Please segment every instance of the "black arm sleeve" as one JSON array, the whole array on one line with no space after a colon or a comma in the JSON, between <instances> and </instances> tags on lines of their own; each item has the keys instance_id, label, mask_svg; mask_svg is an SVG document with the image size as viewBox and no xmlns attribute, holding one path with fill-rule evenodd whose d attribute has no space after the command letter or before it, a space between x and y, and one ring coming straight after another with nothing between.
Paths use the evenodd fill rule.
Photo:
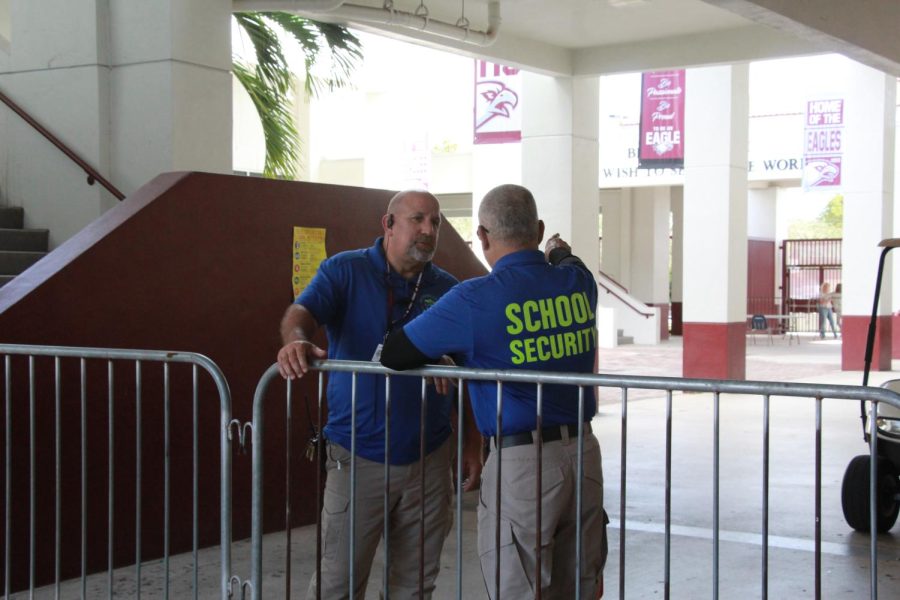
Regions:
<instances>
[{"instance_id":1,"label":"black arm sleeve","mask_svg":"<svg viewBox=\"0 0 900 600\"><path fill-rule=\"evenodd\" d=\"M420 367L430 362L434 362L431 358L422 353L409 339L402 328L391 332L384 344L380 359L382 365L391 369L399 371Z\"/></svg>"},{"instance_id":2,"label":"black arm sleeve","mask_svg":"<svg viewBox=\"0 0 900 600\"><path fill-rule=\"evenodd\" d=\"M588 272L587 268L578 256L573 255L569 249L563 247L559 247L552 250L549 254L549 262L556 267L561 265L565 266L569 265L579 267Z\"/></svg>"}]
</instances>

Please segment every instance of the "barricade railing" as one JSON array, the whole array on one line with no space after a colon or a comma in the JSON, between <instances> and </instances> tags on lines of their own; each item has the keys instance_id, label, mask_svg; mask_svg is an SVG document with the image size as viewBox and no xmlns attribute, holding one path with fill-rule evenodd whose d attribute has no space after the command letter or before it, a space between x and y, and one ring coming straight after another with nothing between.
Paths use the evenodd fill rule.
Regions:
<instances>
[{"instance_id":1,"label":"barricade railing","mask_svg":"<svg viewBox=\"0 0 900 600\"><path fill-rule=\"evenodd\" d=\"M326 360L312 363L310 371L317 370L319 379L318 414L322 415L325 372L348 372L352 374L352 421L350 525L350 557L354 552L356 406L356 379L359 374L385 375L385 416L390 414L391 378L402 376L422 377L422 402L426 401L425 387L426 377L442 377L457 381L457 402L462 402L462 382L468 380L497 381L498 416L502 410L502 388L504 383L534 383L537 387L536 423L540 429L542 414L542 387L549 384L579 386L579 415L583 415L585 388L595 387L618 388L621 392L621 427L618 568L619 598L625 598L628 399L630 389L657 390L665 393L666 405L664 541L665 547L663 572L664 598L670 598L670 577L673 392L707 393L713 398L712 549L712 597L719 598L719 562L720 401L723 394L760 396L763 402L763 421L761 545L761 598L768 597L770 403L773 397L779 401L808 398L815 403L814 594L821 599L822 543L821 515L822 465L822 405L824 400L867 401L877 416L880 402L900 409L900 395L883 388L841 385L694 379L502 370L485 370L454 367L430 367L398 373L371 362ZM251 572L252 598L262 598L263 562L262 558L263 452L265 409L268 387L273 379L279 378L277 365L272 365L261 377L255 393L253 408L253 462ZM456 518L456 598L462 598L462 460L463 418L460 410L457 427ZM878 598L877 560L878 556L877 535L871 535L869 552L870 572L870 598ZM872 460L869 482L871 531L877 531L876 461ZM583 427L578 426L578 481L579 515L581 492ZM876 418L869 420L869 449L872 457L878 456ZM387 574L390 552L390 541L385 527L385 557L384 598L388 597ZM287 426L290 427L292 382L286 383ZM538 549L540 545L540 498L536 503ZM317 572L321 559L321 532L317 531ZM535 451L539 462L542 450L541 436L535 436ZM579 567L582 541L580 525L576 537ZM355 575L350 561L349 591L355 589ZM499 566L494 578L495 598L499 596ZM386 426L385 457L390 440L390 422ZM290 566L290 528L288 524L287 566ZM494 496L499 514L500 485L498 476L498 487ZM388 482L389 462L385 459L385 482ZM535 586L535 597L540 598L541 586ZM321 457L322 443L320 434L317 449ZM284 596L290 598L288 578ZM576 595L580 596L580 581L576 581ZM540 473L538 469L537 489L541 489ZM289 493L286 513L291 512ZM502 431L499 415L496 431ZM389 512L385 498L385 522ZM289 444L286 450L289 462L291 453ZM502 445L498 442L496 452L502 452ZM540 573L540 554L536 574ZM317 515L322 507L316 503ZM420 563L420 592L422 576Z\"/></svg>"},{"instance_id":2,"label":"barricade railing","mask_svg":"<svg viewBox=\"0 0 900 600\"><path fill-rule=\"evenodd\" d=\"M27 590L29 599L42 584L56 596L88 598L117 596L116 586L126 589L128 597L141 598L142 587L149 596L169 598L171 581L170 546L174 534L179 545L191 547L191 582L180 581L175 596L197 598L200 592L198 546L218 543L220 598L231 598L231 453L229 441L231 394L221 370L204 355L184 352L0 344L4 407L4 503L3 582L4 598L13 598L15 592ZM215 503L215 488L200 483L213 481L217 474L201 468L218 449L219 507L218 537L214 518L203 518L201 508ZM151 569L141 562L153 559L153 573L158 572L157 558L162 558L162 575L148 583ZM125 581L120 568L133 564L133 577ZM191 524L189 535L186 527L170 530L171 521ZM133 505L132 523L118 525ZM173 493L192 502L173 502ZM210 382L199 376L200 369L208 374ZM100 556L88 552L100 548Z\"/></svg>"}]
</instances>

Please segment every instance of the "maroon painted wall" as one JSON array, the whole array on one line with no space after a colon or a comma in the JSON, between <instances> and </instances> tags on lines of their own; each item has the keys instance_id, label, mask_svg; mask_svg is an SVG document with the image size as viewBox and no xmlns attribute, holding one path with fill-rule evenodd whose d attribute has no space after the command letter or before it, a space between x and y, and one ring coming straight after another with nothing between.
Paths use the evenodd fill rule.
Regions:
<instances>
[{"instance_id":1,"label":"maroon painted wall","mask_svg":"<svg viewBox=\"0 0 900 600\"><path fill-rule=\"evenodd\" d=\"M329 256L346 249L368 246L381 234L380 220L392 192L199 173L169 173L157 177L0 291L0 343L180 350L206 354L221 367L231 387L234 418L250 421L254 386L279 349L278 323L285 308L292 301L291 270L292 227L301 226L327 228L326 247ZM105 364L90 367L91 384L89 399L89 570L105 569L106 552L107 400ZM134 450L133 366L117 366L115 382L116 475L116 564L133 562ZM40 584L53 576L53 499L53 405L50 361L38 361L36 469L39 475L37 573ZM144 377L144 515L144 561L162 554L162 421L160 368ZM173 370L172 553L190 548L190 404L189 397L190 373ZM64 455L63 578L80 573L80 396L77 384L63 389ZM201 545L218 544L218 414L215 390L206 379L201 388L201 463ZM266 448L265 529L284 526L283 400L270 403ZM17 458L13 469L13 535L15 587L27 582L28 454L23 461ZM486 271L455 231L445 223L435 262L463 280ZM233 454L233 526L235 540L250 536L250 455ZM315 521L315 470L310 462L294 459L294 525ZM24 360L13 360L13 442L17 452L28 447L27 365ZM317 387L314 377L295 388L294 456L299 456L309 431L303 397L316 401ZM282 385L270 389L272 399L285 397ZM77 382L77 369L65 367L66 376Z\"/></svg>"}]
</instances>

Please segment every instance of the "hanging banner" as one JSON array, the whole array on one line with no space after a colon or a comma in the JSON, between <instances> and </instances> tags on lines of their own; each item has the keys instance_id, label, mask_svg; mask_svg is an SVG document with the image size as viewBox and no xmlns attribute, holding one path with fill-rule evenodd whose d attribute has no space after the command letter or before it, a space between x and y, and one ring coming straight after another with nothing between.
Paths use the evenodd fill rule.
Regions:
<instances>
[{"instance_id":1,"label":"hanging banner","mask_svg":"<svg viewBox=\"0 0 900 600\"><path fill-rule=\"evenodd\" d=\"M642 74L641 118L639 130L638 159L640 168L658 168L662 167L679 168L684 165L684 118L685 70L673 70L671 71L647 72Z\"/></svg>"},{"instance_id":2,"label":"hanging banner","mask_svg":"<svg viewBox=\"0 0 900 600\"><path fill-rule=\"evenodd\" d=\"M841 184L843 118L843 99L831 99L829 100L813 100L807 102L806 123L804 134L804 154L803 189L823 187L837 187Z\"/></svg>"},{"instance_id":3,"label":"hanging banner","mask_svg":"<svg viewBox=\"0 0 900 600\"><path fill-rule=\"evenodd\" d=\"M292 280L293 296L295 300L309 283L315 274L319 265L326 257L325 241L326 229L322 228L295 227L293 229L292 260Z\"/></svg>"},{"instance_id":4,"label":"hanging banner","mask_svg":"<svg viewBox=\"0 0 900 600\"><path fill-rule=\"evenodd\" d=\"M474 144L485 144L519 142L521 138L521 100L520 95L522 78L519 69L504 66L482 60L475 60L474 111Z\"/></svg>"}]
</instances>

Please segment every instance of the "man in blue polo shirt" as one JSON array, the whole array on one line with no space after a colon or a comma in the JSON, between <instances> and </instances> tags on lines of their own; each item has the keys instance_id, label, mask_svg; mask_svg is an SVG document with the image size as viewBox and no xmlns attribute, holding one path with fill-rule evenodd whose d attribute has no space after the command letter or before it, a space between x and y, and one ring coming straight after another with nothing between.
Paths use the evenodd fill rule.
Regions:
<instances>
[{"instance_id":1,"label":"man in blue polo shirt","mask_svg":"<svg viewBox=\"0 0 900 600\"><path fill-rule=\"evenodd\" d=\"M458 280L430 262L436 249L441 218L438 200L428 192L408 191L394 195L382 220L384 235L368 248L340 253L323 261L311 283L285 313L281 325L283 345L277 356L281 375L290 379L303 377L313 359L376 360L385 336L434 304ZM420 443L421 383L413 377L394 377L391 384L390 425L390 524L391 563L388 577L391 599L418 598L419 517L422 510ZM327 442L327 475L322 517L323 547L321 598L349 598L349 524L352 393L351 373L330 373L327 394L329 414L324 433ZM383 531L385 435L385 377L359 374L356 380L356 446L357 450L355 588L353 598L363 598L373 557ZM450 398L429 387L425 431L425 553L424 588L427 598L433 592L443 542L451 526ZM476 486L480 472L480 439L474 426L469 427L465 451L466 490ZM328 353L310 341L319 326L327 327ZM315 575L308 591L308 598L316 598Z\"/></svg>"},{"instance_id":2,"label":"man in blue polo shirt","mask_svg":"<svg viewBox=\"0 0 900 600\"><path fill-rule=\"evenodd\" d=\"M597 289L591 273L557 234L548 240L545 253L538 249L544 233L531 192L520 186L504 185L489 191L480 205L478 234L491 274L461 283L425 313L388 337L380 361L392 369L415 368L444 353L458 355L466 367L493 369L519 369L592 373L596 348L595 317ZM504 598L534 597L537 561L536 474L541 468L541 597L568 600L575 597L577 447L578 387L546 384L543 389L542 432L536 431L536 385L507 383L503 384L502 435L497 438L497 384L489 381L471 381L468 388L480 433L490 437L491 451L482 473L482 495L478 509L478 549L488 592L493 598L495 566L499 552L501 593ZM593 387L584 388L584 470L581 514L583 541L581 580L582 598L594 599L602 585L602 569L606 558L605 520L600 449L588 423L596 409ZM495 543L497 486L501 486L499 549ZM539 434L543 440L543 464L538 465L533 444ZM498 478L497 442L502 448L501 482Z\"/></svg>"}]
</instances>

